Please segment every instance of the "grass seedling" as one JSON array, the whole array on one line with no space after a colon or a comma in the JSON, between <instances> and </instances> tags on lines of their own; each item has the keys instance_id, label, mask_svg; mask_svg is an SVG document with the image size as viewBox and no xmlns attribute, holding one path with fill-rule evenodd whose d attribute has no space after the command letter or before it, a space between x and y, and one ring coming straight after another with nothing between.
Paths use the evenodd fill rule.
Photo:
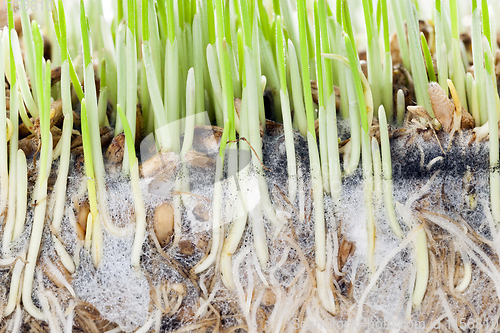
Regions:
<instances>
[{"instance_id":1,"label":"grass seedling","mask_svg":"<svg viewBox=\"0 0 500 333\"><path fill-rule=\"evenodd\" d=\"M481 9L477 5L477 0L472 0L472 24L471 28L472 34L471 38L472 46L473 64L482 64L483 62L484 54L482 42L481 23ZM477 87L480 115L480 122L476 125L482 125L486 123L488 119L488 111L487 111L485 91L486 91L485 80L486 73L484 67L480 65L476 65L474 68L474 77Z\"/></svg>"},{"instance_id":2,"label":"grass seedling","mask_svg":"<svg viewBox=\"0 0 500 333\"><path fill-rule=\"evenodd\" d=\"M453 73L452 78L461 102L462 106L467 110L467 101L465 87L465 72L462 59L460 47L458 20L458 15L457 0L450 0L450 6L452 29L452 50L451 48L453 63Z\"/></svg>"},{"instance_id":3,"label":"grass seedling","mask_svg":"<svg viewBox=\"0 0 500 333\"><path fill-rule=\"evenodd\" d=\"M316 261L317 269L324 272L326 264L326 245L325 224L323 204L323 195L321 171L321 167L318 150L316 143L316 137L314 123L313 105L311 92L311 88L309 80L308 50L306 28L307 21L306 14L306 5L304 0L299 0L297 4L298 12L299 39L300 43L300 57L303 91L306 109L307 125L308 134L307 135L309 153L311 160L310 169L311 173L313 193L313 199L315 207L315 243Z\"/></svg>"},{"instance_id":4,"label":"grass seedling","mask_svg":"<svg viewBox=\"0 0 500 333\"><path fill-rule=\"evenodd\" d=\"M0 200L0 216L4 215L7 205L9 197L9 179L8 156L8 150L7 137L8 133L7 127L6 100L5 89L5 85L1 85L0 90L0 191L1 195ZM4 73L4 69L3 52L0 52L0 73ZM0 49L3 49L2 37L0 32Z\"/></svg>"},{"instance_id":5,"label":"grass seedling","mask_svg":"<svg viewBox=\"0 0 500 333\"><path fill-rule=\"evenodd\" d=\"M75 265L73 261L58 238L64 214L66 202L67 179L70 165L71 147L71 137L73 129L73 110L71 101L70 78L69 56L67 47L66 24L66 19L63 2L59 0L57 11L54 7L53 19L58 23L54 25L59 26L59 32L58 37L62 64L61 69L61 82L60 86L64 119L62 136L59 142L60 150L60 157L58 177L55 185L56 191L53 205L53 210L52 231L54 232L53 239L57 251L66 269L72 273L75 271Z\"/></svg>"},{"instance_id":6,"label":"grass seedling","mask_svg":"<svg viewBox=\"0 0 500 333\"><path fill-rule=\"evenodd\" d=\"M11 85L10 96L10 121L12 125L13 131L9 146L9 168L8 205L7 216L5 222L2 246L2 252L7 255L10 251L10 247L16 219L16 209L17 189L16 185L17 179L18 130L19 114L19 103L17 78L15 64L11 44L12 46L10 35L14 27L13 18L12 2L10 0L7 7L8 17L8 26L3 29L3 45L9 45L9 48L5 47L3 51L5 77L9 80ZM6 68L8 63L9 69Z\"/></svg>"},{"instance_id":7,"label":"grass seedling","mask_svg":"<svg viewBox=\"0 0 500 333\"><path fill-rule=\"evenodd\" d=\"M418 104L423 106L430 116L434 118L434 115L429 96L427 92L428 80L426 73L424 61L421 46L420 39L418 36L418 26L415 6L411 2L410 0L405 0L404 4L406 9L405 14L408 27L408 33L410 56L411 65L413 78L415 86L415 92Z\"/></svg>"},{"instance_id":8,"label":"grass seedling","mask_svg":"<svg viewBox=\"0 0 500 333\"><path fill-rule=\"evenodd\" d=\"M448 75L448 54L447 45L445 41L444 25L443 25L441 0L436 0L435 3L434 15L435 27L435 55L437 64L439 83L442 89L448 92L448 87L447 83Z\"/></svg>"},{"instance_id":9,"label":"grass seedling","mask_svg":"<svg viewBox=\"0 0 500 333\"><path fill-rule=\"evenodd\" d=\"M294 203L297 193L297 171L293 132L289 98L286 79L285 41L281 22L281 17L277 17L276 22L276 44L280 82L280 96L282 109L282 113L285 133L285 140L287 160L288 176L288 196L290 201Z\"/></svg>"},{"instance_id":10,"label":"grass seedling","mask_svg":"<svg viewBox=\"0 0 500 333\"><path fill-rule=\"evenodd\" d=\"M91 147L90 152L92 155L93 163L98 195L99 216L106 227L110 231L114 234L119 235L124 235L128 233L127 229L123 230L115 226L111 220L108 212L107 201L107 192L105 182L105 171L101 145L101 141L99 127L99 119L97 103L97 98L95 84L95 77L93 64L91 58L91 41L89 35L89 29L84 4L82 0L80 6L80 20L83 45L84 71L84 83L87 88L85 91L85 97L87 110L90 142ZM101 248L103 244L96 244L97 248ZM100 256L95 256L95 261ZM70 71L71 69L71 61L70 63Z\"/></svg>"},{"instance_id":11,"label":"grass seedling","mask_svg":"<svg viewBox=\"0 0 500 333\"><path fill-rule=\"evenodd\" d=\"M391 155L389 137L385 110L381 106L378 111L379 115L381 150L382 154L383 182L384 203L390 227L399 238L403 238L403 234L395 213L393 199L392 167Z\"/></svg>"},{"instance_id":12,"label":"grass seedling","mask_svg":"<svg viewBox=\"0 0 500 333\"><path fill-rule=\"evenodd\" d=\"M50 131L50 94L51 72L50 61L44 63L42 54L43 46L42 38L37 23L33 22L32 27L36 54L35 61L35 67L37 86L41 89L38 89L38 99L40 114L40 140L41 144L40 153L40 159L38 163L38 175L35 192L34 200L35 206L33 226L31 232L26 265L23 282L22 293L22 299L25 309L35 318L40 320L44 319L44 315L34 304L32 298L32 289L35 270L38 255L41 243L47 205L47 187L49 175L52 163L52 135Z\"/></svg>"},{"instance_id":13,"label":"grass seedling","mask_svg":"<svg viewBox=\"0 0 500 333\"><path fill-rule=\"evenodd\" d=\"M406 37L407 35L405 30L404 21L404 10L402 10L400 6L405 4L398 0L394 0L390 3L392 3L392 15L395 21L397 34L397 38L404 67L411 71L412 62L410 62L410 58L409 43ZM408 25L408 30L412 29Z\"/></svg>"},{"instance_id":14,"label":"grass seedling","mask_svg":"<svg viewBox=\"0 0 500 333\"><path fill-rule=\"evenodd\" d=\"M326 119L326 101L324 95L327 94L324 87L324 75L330 77L331 75L331 70L327 75L326 70L323 74L323 68L324 66L321 54L322 45L320 29L318 7L317 2L314 2L314 8L315 48L316 73L318 90L318 104L319 108L318 112L319 138L318 136L321 162L321 168L324 192L330 194L328 157L327 142Z\"/></svg>"},{"instance_id":15,"label":"grass seedling","mask_svg":"<svg viewBox=\"0 0 500 333\"><path fill-rule=\"evenodd\" d=\"M471 73L467 73L467 80L466 78L467 86L467 96L469 103L469 108L476 124L481 124L480 117L479 103L478 96L477 85L476 81L472 75Z\"/></svg>"},{"instance_id":16,"label":"grass seedling","mask_svg":"<svg viewBox=\"0 0 500 333\"><path fill-rule=\"evenodd\" d=\"M392 89L380 84L380 82L384 82L379 79L384 77L383 76L382 72L379 42L377 25L375 18L375 13L373 9L373 2L369 0L363 0L363 10L365 22L368 49L367 50L368 78L372 92L374 107L378 109L382 102L384 88L387 89Z\"/></svg>"},{"instance_id":17,"label":"grass seedling","mask_svg":"<svg viewBox=\"0 0 500 333\"><path fill-rule=\"evenodd\" d=\"M383 24L382 23L383 31L382 29L384 44L384 52L383 75L382 100L387 117L392 121L393 119L393 107L394 103L393 98L393 63L391 54L389 36L390 38L389 23L387 3L387 0L382 0L378 3L381 3L380 10L382 12Z\"/></svg>"},{"instance_id":18,"label":"grass seedling","mask_svg":"<svg viewBox=\"0 0 500 333\"><path fill-rule=\"evenodd\" d=\"M435 75L434 67L431 54L424 34L421 31L421 41L423 49L426 66L429 80L432 81L437 82L436 73Z\"/></svg>"},{"instance_id":19,"label":"grass seedling","mask_svg":"<svg viewBox=\"0 0 500 333\"><path fill-rule=\"evenodd\" d=\"M127 120L130 126L133 142L135 142L136 130L137 104L137 55L136 32L136 0L128 0L127 5L127 10L128 18L126 32L126 65L127 69L126 92L126 106L125 111L127 116ZM131 165L128 160L130 155L127 150L132 149L127 141L125 148L124 158L122 166L122 170L126 175L129 171L129 166ZM146 19L146 24L148 23Z\"/></svg>"},{"instance_id":20,"label":"grass seedling","mask_svg":"<svg viewBox=\"0 0 500 333\"><path fill-rule=\"evenodd\" d=\"M139 163L135 153L134 142L134 136L126 117L120 105L117 105L117 110L123 125L126 138L128 142L129 165L130 169L131 183L134 200L136 229L132 251L132 266L136 269L140 269L140 259L146 231L146 213L141 191L139 175Z\"/></svg>"},{"instance_id":21,"label":"grass seedling","mask_svg":"<svg viewBox=\"0 0 500 333\"><path fill-rule=\"evenodd\" d=\"M489 142L490 154L490 193L492 216L496 223L500 223L500 206L496 203L500 202L500 173L499 166L500 162L499 151L499 141L495 139L498 138L498 127L497 102L498 94L495 90L492 78L494 77L495 71L491 54L488 49L484 54L485 66L487 75L486 78L486 103L488 112L489 134L490 138Z\"/></svg>"}]
</instances>

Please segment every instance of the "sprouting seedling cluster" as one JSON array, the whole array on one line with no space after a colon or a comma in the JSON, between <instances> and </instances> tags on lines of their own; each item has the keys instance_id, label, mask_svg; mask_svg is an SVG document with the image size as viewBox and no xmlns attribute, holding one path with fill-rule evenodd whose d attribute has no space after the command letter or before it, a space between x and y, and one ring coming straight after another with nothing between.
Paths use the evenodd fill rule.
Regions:
<instances>
[{"instance_id":1,"label":"sprouting seedling cluster","mask_svg":"<svg viewBox=\"0 0 500 333\"><path fill-rule=\"evenodd\" d=\"M135 233L130 263L140 273L141 255L146 235L147 219L140 177L140 164L135 147L142 138L153 133L158 157L170 153L179 154L182 164L192 146L195 126L204 124L206 111L212 123L223 128L216 169L212 205L212 238L208 255L193 268L194 275L216 266L227 289L235 290L233 259L246 229L252 230L254 252L262 269L269 267L269 243L288 224L271 198L263 166L263 135L267 125L264 92L271 94L275 120L283 124L287 166L286 196L293 206L301 205L295 138L297 132L307 139L314 217L314 253L316 286L322 307L334 314L337 310L330 271L327 228L324 204L326 195L332 197L337 212L342 209L342 182L356 173L361 158L365 216L359 227L367 229L367 268L373 273L378 272L374 259L377 221L374 210L381 195L393 233L403 240L404 228L419 231L414 241L417 271L414 284L413 305L419 308L425 293L428 275L427 240L424 228L414 226L410 204L395 211L388 125L401 126L406 112L403 91L394 92L389 18L393 19L403 67L412 74L416 101L426 112L420 119L433 129L437 124L429 92L429 81L437 81L446 94L450 90L458 108L454 114L459 121L463 111L471 113L477 126L486 126L490 137L490 196L493 221L500 222L500 183L498 131L498 92L493 55L496 48L487 1L472 1L472 55L475 74L467 72L468 59L461 46L458 1L435 1L433 16L435 30L433 45L420 33L416 7L411 0L396 0L362 1L367 50L367 63L361 63L351 17L352 3L342 0L255 1L251 0L115 1L116 16L110 24L103 19L100 1L81 1L79 11L66 11L62 0L52 4L52 20L33 12L43 23L43 30L24 10L14 11L13 1L8 1L8 25L0 34L0 72L4 72L11 96L6 96L5 86L0 87L0 213L4 218L2 230L2 255L6 261L18 257L13 272L13 281L22 278L22 303L31 316L43 320L46 314L34 305L31 292L46 219L50 217L52 243L65 268L73 274L79 266L59 237L66 210L67 178L71 168L71 141L75 128L73 111L79 109L84 161L85 187L90 207L83 244L97 268L102 260L104 233L125 236ZM126 134L121 172L130 179L134 203L135 228L117 228L108 211L109 200L100 131L103 126L114 126L114 135ZM18 146L20 124L37 137L39 146L34 158L37 180L32 194L28 193L27 157ZM182 235L183 198L179 193L173 195L174 245L178 245ZM53 142L51 102L62 99L63 127L57 146ZM12 248L25 229L28 201L35 207L27 246L14 255ZM349 121L350 139L340 150L337 115ZM12 284L4 315L11 314L19 296L19 285ZM176 193L190 190L185 168L174 179ZM47 186L53 160L59 160L57 181L51 193ZM51 70L60 65L61 82L51 88ZM258 186L258 205L250 205L249 190L253 186ZM19 15L22 25L22 44L14 25L14 14ZM223 193L230 193L232 209L223 211ZM44 59L44 42L52 44L52 59ZM310 81L317 81L318 99L314 102ZM224 189L221 181L225 173L235 175ZM376 129L380 134L380 145L371 132ZM336 87L340 93L340 111L337 107ZM79 30L66 24L79 21ZM400 227L398 217L407 223L407 228ZM252 163L244 162L249 151ZM6 97L11 102L7 116ZM237 110L235 99L242 101Z\"/></svg>"}]
</instances>

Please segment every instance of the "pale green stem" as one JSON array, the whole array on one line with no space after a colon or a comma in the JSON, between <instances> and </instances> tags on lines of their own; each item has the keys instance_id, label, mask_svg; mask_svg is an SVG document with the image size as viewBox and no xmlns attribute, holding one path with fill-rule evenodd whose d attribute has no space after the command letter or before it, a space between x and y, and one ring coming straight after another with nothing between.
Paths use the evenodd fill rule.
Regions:
<instances>
[{"instance_id":1,"label":"pale green stem","mask_svg":"<svg viewBox=\"0 0 500 333\"><path fill-rule=\"evenodd\" d=\"M24 262L25 262L26 253L22 253L17 260L13 269L11 279L8 299L3 310L3 316L6 317L10 315L14 310L17 304L19 304L20 300L19 298L20 288L19 289L22 279L22 273L25 266Z\"/></svg>"},{"instance_id":2,"label":"pale green stem","mask_svg":"<svg viewBox=\"0 0 500 333\"><path fill-rule=\"evenodd\" d=\"M38 103L37 92L38 86L37 88L35 77L35 66L34 68L35 60L35 55L33 38L28 11L21 10L20 12L23 35L23 37L26 60L25 62L27 71L31 80L31 87L33 96L36 103ZM35 118L39 114L32 114Z\"/></svg>"},{"instance_id":3,"label":"pale green stem","mask_svg":"<svg viewBox=\"0 0 500 333\"><path fill-rule=\"evenodd\" d=\"M374 255L375 253L375 228L373 208L373 188L374 184L372 159L371 155L370 138L369 133L362 129L361 132L362 150L363 184L363 188L365 208L365 224L367 235L367 266L371 273L375 273Z\"/></svg>"},{"instance_id":4,"label":"pale green stem","mask_svg":"<svg viewBox=\"0 0 500 333\"><path fill-rule=\"evenodd\" d=\"M179 76L180 74L178 66L172 66L170 65L179 63L178 40L173 41L168 41L166 46L165 79L164 88L165 86L165 112L167 116L167 120L169 124L169 128L171 144L170 150L175 151L180 151L180 138L179 127L172 123L178 120L181 113L179 109L180 104L179 101Z\"/></svg>"},{"instance_id":5,"label":"pale green stem","mask_svg":"<svg viewBox=\"0 0 500 333\"><path fill-rule=\"evenodd\" d=\"M307 131L307 123L304 104L303 97L302 88L301 90L302 85L300 76L300 72L297 58L297 54L294 45L290 39L288 42L288 59L290 71L291 83L291 91L294 108L294 116L293 123L295 128L299 130L300 134L305 138Z\"/></svg>"},{"instance_id":6,"label":"pale green stem","mask_svg":"<svg viewBox=\"0 0 500 333\"><path fill-rule=\"evenodd\" d=\"M448 86L447 82L448 76L447 49L445 41L444 30L441 15L437 10L434 10L435 26L435 46L436 52L435 57L437 62L438 78L439 83L442 89L448 94Z\"/></svg>"},{"instance_id":7,"label":"pale green stem","mask_svg":"<svg viewBox=\"0 0 500 333\"><path fill-rule=\"evenodd\" d=\"M17 82L10 91L10 121L12 122L13 130L13 135L11 138L9 146L9 195L7 215L3 230L2 251L4 255L10 253L10 249L16 218L17 184L17 175L18 169L17 165L18 143L18 103L19 99L18 97Z\"/></svg>"},{"instance_id":8,"label":"pale green stem","mask_svg":"<svg viewBox=\"0 0 500 333\"><path fill-rule=\"evenodd\" d=\"M290 201L294 204L297 193L297 169L295 152L294 139L294 135L292 125L290 106L288 94L286 94L281 88L280 92L280 96L282 111L284 125L285 141L286 153L287 159L288 181L288 197Z\"/></svg>"},{"instance_id":9,"label":"pale green stem","mask_svg":"<svg viewBox=\"0 0 500 333\"><path fill-rule=\"evenodd\" d=\"M11 36L12 50L16 66L16 70L18 74L18 80L23 98L30 113L34 117L38 117L39 113L29 87L27 77L23 63L18 37L16 32L12 29Z\"/></svg>"},{"instance_id":10,"label":"pale green stem","mask_svg":"<svg viewBox=\"0 0 500 333\"><path fill-rule=\"evenodd\" d=\"M484 66L477 64L483 64L484 59L483 57L484 55L482 46L481 17L480 9L479 7L473 10L472 19L472 34L471 38L472 46L473 63L477 65L474 66L474 76L477 87L480 115L480 122L476 124L477 127L486 123L488 119L488 111L487 109L485 91L486 91L485 80L485 75L486 77Z\"/></svg>"},{"instance_id":11,"label":"pale green stem","mask_svg":"<svg viewBox=\"0 0 500 333\"><path fill-rule=\"evenodd\" d=\"M136 40L129 27L126 28L126 55L127 77L127 84L126 89L127 93L126 98L126 106L125 110L127 118L132 134L135 143L136 131L137 105L137 51ZM128 152L129 148L126 142L124 157L122 165L122 171L125 175L129 172L130 168Z\"/></svg>"},{"instance_id":12,"label":"pale green stem","mask_svg":"<svg viewBox=\"0 0 500 333\"><path fill-rule=\"evenodd\" d=\"M468 111L467 102L465 84L465 72L461 55L460 48L460 43L458 39L452 38L452 44L453 64L453 82L455 86L461 102L462 106Z\"/></svg>"},{"instance_id":13,"label":"pale green stem","mask_svg":"<svg viewBox=\"0 0 500 333\"><path fill-rule=\"evenodd\" d=\"M9 197L9 175L8 162L7 125L6 102L5 85L0 85L0 191L1 195L0 200L0 215L3 215L5 211ZM4 72L3 52L0 52L0 73ZM0 50L3 46L1 35L0 38Z\"/></svg>"},{"instance_id":14,"label":"pale green stem","mask_svg":"<svg viewBox=\"0 0 500 333\"><path fill-rule=\"evenodd\" d=\"M327 109L326 116L327 114L326 126L328 129L327 133L328 151L330 179L330 189L331 195L337 205L341 199L342 185L342 180L340 160L338 140L338 135L336 111L335 91L333 92L327 100Z\"/></svg>"},{"instance_id":15,"label":"pale green stem","mask_svg":"<svg viewBox=\"0 0 500 333\"><path fill-rule=\"evenodd\" d=\"M496 99L497 93L494 88L491 77L487 75L486 78L486 95L487 99L486 102L488 109L489 137L490 138L489 143L490 155L489 159L490 165L490 194L492 214L494 221L498 224L500 221L500 205L498 204L500 201L500 173L499 166L500 162L499 151L498 128L498 120Z\"/></svg>"},{"instance_id":16,"label":"pale green stem","mask_svg":"<svg viewBox=\"0 0 500 333\"><path fill-rule=\"evenodd\" d=\"M324 192L330 195L329 170L329 164L327 142L327 123L326 106L320 106L318 111L319 115L318 119L319 121L319 146L321 159L320 163L321 167Z\"/></svg>"},{"instance_id":17,"label":"pale green stem","mask_svg":"<svg viewBox=\"0 0 500 333\"><path fill-rule=\"evenodd\" d=\"M310 132L308 132L308 145L311 163L310 162L311 178L311 185L313 192L313 197L315 217L314 221L315 231L315 259L317 267L320 271L324 271L326 267L326 246L325 223L324 212L323 189L321 174L319 153L316 145L316 141Z\"/></svg>"},{"instance_id":18,"label":"pale green stem","mask_svg":"<svg viewBox=\"0 0 500 333\"><path fill-rule=\"evenodd\" d=\"M387 117L392 123L394 117L393 112L394 101L393 90L393 70L392 57L390 52L385 52L383 73L384 79L384 86L382 90L383 96L383 104L385 108Z\"/></svg>"},{"instance_id":19,"label":"pale green stem","mask_svg":"<svg viewBox=\"0 0 500 333\"><path fill-rule=\"evenodd\" d=\"M213 223L212 228L212 243L209 255L201 262L194 268L194 272L198 274L204 271L210 267L215 261L219 253L219 249L224 230L222 222L221 210L222 198L222 181L223 167L221 159L217 159L216 176L216 181L214 185L214 194L212 202L212 219Z\"/></svg>"},{"instance_id":20,"label":"pale green stem","mask_svg":"<svg viewBox=\"0 0 500 333\"><path fill-rule=\"evenodd\" d=\"M126 47L125 39L126 33L129 29L122 23L120 23L116 35L116 49L117 61L116 59L117 67L117 104L124 106L126 103L127 80ZM123 132L123 126L118 116L116 119L115 132L115 136L122 132Z\"/></svg>"},{"instance_id":21,"label":"pale green stem","mask_svg":"<svg viewBox=\"0 0 500 333\"><path fill-rule=\"evenodd\" d=\"M400 0L391 1L392 6L391 6L396 25L397 35L398 42L402 59L403 60L403 64L406 69L410 71L412 67L411 66L409 52L408 42L406 37L406 33L404 24L403 19L405 16L400 8Z\"/></svg>"},{"instance_id":22,"label":"pale green stem","mask_svg":"<svg viewBox=\"0 0 500 333\"><path fill-rule=\"evenodd\" d=\"M386 114L383 107L380 107L378 111L379 115L379 120L380 136L382 157L383 175L383 181L384 203L390 227L399 238L403 238L403 232L396 217L393 200L392 166L389 137L387 125Z\"/></svg>"},{"instance_id":23,"label":"pale green stem","mask_svg":"<svg viewBox=\"0 0 500 333\"><path fill-rule=\"evenodd\" d=\"M480 117L479 102L478 97L477 84L473 77L471 73L467 73L467 80L466 78L467 86L467 96L469 103L469 110L470 110L475 122L475 123L477 127L480 123Z\"/></svg>"},{"instance_id":24,"label":"pale green stem","mask_svg":"<svg viewBox=\"0 0 500 333\"><path fill-rule=\"evenodd\" d=\"M360 123L359 106L357 102L357 98L353 82L352 75L350 71L346 70L345 75L347 83L346 83L348 92L349 100L349 117L351 134L350 137L350 143L351 145L347 165L344 155L344 165L346 175L351 175L355 172L358 167L360 158L361 146L361 132Z\"/></svg>"},{"instance_id":25,"label":"pale green stem","mask_svg":"<svg viewBox=\"0 0 500 333\"><path fill-rule=\"evenodd\" d=\"M415 91L418 104L424 107L431 117L434 117L430 98L427 92L428 80L421 47L421 43L416 15L415 11L415 7L410 0L405 1L406 12L405 16L407 20L411 67L415 86Z\"/></svg>"},{"instance_id":26,"label":"pale green stem","mask_svg":"<svg viewBox=\"0 0 500 333\"><path fill-rule=\"evenodd\" d=\"M405 98L404 93L402 89L399 89L397 93L397 122L398 126L402 126L404 121L405 113L406 110L405 105Z\"/></svg>"},{"instance_id":27,"label":"pale green stem","mask_svg":"<svg viewBox=\"0 0 500 333\"><path fill-rule=\"evenodd\" d=\"M202 29L200 23L200 14L195 14L193 21L193 36L194 68L196 75L197 79L195 80L196 88L196 114L201 114L205 111L204 88L204 50L202 38Z\"/></svg>"},{"instance_id":28,"label":"pale green stem","mask_svg":"<svg viewBox=\"0 0 500 333\"><path fill-rule=\"evenodd\" d=\"M143 42L143 53L148 85L155 122L157 125L157 129L161 129L156 131L156 140L158 143L162 152L168 151L170 146L170 137L162 128L167 125L167 120L164 111L164 105L159 87L158 80L154 67L153 59L149 42Z\"/></svg>"},{"instance_id":29,"label":"pale green stem","mask_svg":"<svg viewBox=\"0 0 500 333\"><path fill-rule=\"evenodd\" d=\"M372 163L373 162L374 186L374 195L376 203L379 203L382 197L382 165L380 153L380 148L377 140L374 136L371 139Z\"/></svg>"},{"instance_id":30,"label":"pale green stem","mask_svg":"<svg viewBox=\"0 0 500 333\"><path fill-rule=\"evenodd\" d=\"M132 251L132 264L136 269L140 268L140 259L142 252L142 248L145 236L146 230L146 212L144 202L142 196L140 184L139 169L137 157L133 163L132 163L130 175L131 175L131 183L135 206L136 232L134 237L134 241Z\"/></svg>"},{"instance_id":31,"label":"pale green stem","mask_svg":"<svg viewBox=\"0 0 500 333\"><path fill-rule=\"evenodd\" d=\"M12 239L14 240L18 239L21 235L25 225L28 203L27 205L28 185L28 173L26 157L23 150L19 149L17 155L17 181L16 185L18 188L17 194L16 209L16 218L13 233Z\"/></svg>"}]
</instances>

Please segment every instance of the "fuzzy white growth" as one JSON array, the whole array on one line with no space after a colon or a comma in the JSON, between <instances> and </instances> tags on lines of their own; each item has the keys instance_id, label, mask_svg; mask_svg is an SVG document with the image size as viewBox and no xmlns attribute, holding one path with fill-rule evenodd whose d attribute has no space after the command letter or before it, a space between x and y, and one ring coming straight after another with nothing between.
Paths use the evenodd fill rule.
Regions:
<instances>
[{"instance_id":1,"label":"fuzzy white growth","mask_svg":"<svg viewBox=\"0 0 500 333\"><path fill-rule=\"evenodd\" d=\"M393 250L385 257L383 261L380 265L375 273L371 276L369 284L365 288L357 306L358 306L354 327L360 327L360 323L363 313L363 306L366 299L369 293L376 283L381 274L384 269L394 256L395 256L401 251L412 241L418 236L419 232L423 231L423 225L419 225L419 226L413 229L403 240L398 247Z\"/></svg>"}]
</instances>

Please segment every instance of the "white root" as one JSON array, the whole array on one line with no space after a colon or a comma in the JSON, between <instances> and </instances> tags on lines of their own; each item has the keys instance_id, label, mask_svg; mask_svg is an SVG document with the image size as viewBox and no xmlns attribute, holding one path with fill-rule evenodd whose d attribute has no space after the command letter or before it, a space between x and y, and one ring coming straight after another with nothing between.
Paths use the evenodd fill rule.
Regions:
<instances>
[{"instance_id":1,"label":"white root","mask_svg":"<svg viewBox=\"0 0 500 333\"><path fill-rule=\"evenodd\" d=\"M146 212L144 202L142 195L140 186L139 169L138 162L137 157L130 171L131 179L131 183L134 200L135 208L136 230L133 244L132 253L132 264L136 269L140 269L140 257L142 252L142 248L145 236L146 230Z\"/></svg>"},{"instance_id":2,"label":"white root","mask_svg":"<svg viewBox=\"0 0 500 333\"><path fill-rule=\"evenodd\" d=\"M9 332L21 332L22 318L22 311L20 306L19 303L16 307L15 313L14 314L12 330Z\"/></svg>"},{"instance_id":3,"label":"white root","mask_svg":"<svg viewBox=\"0 0 500 333\"><path fill-rule=\"evenodd\" d=\"M387 265L394 256L405 248L412 241L418 236L419 232L423 231L423 225L419 225L418 227L413 228L411 232L404 238L397 248L396 248L389 253L380 265L375 273L371 277L370 281L368 285L364 290L362 295L358 303L358 307L354 327L361 327L360 324L363 313L363 306L366 299L370 291L374 287L382 272Z\"/></svg>"},{"instance_id":4,"label":"white root","mask_svg":"<svg viewBox=\"0 0 500 333\"><path fill-rule=\"evenodd\" d=\"M469 285L471 281L472 277L472 267L469 256L468 255L464 249L459 245L458 244L460 254L462 258L464 270L464 274L458 285L454 289L459 292L464 292Z\"/></svg>"},{"instance_id":5,"label":"white root","mask_svg":"<svg viewBox=\"0 0 500 333\"><path fill-rule=\"evenodd\" d=\"M374 217L373 206L373 171L371 154L369 133L362 130L362 142L363 182L363 188L365 212L365 218L367 237L367 265L369 270L373 273L375 270L374 258L375 252L375 240L376 234Z\"/></svg>"},{"instance_id":6,"label":"white root","mask_svg":"<svg viewBox=\"0 0 500 333\"><path fill-rule=\"evenodd\" d=\"M198 274L204 271L210 267L215 261L218 255L222 236L224 233L223 229L221 211L222 189L222 164L220 159L218 159L217 164L217 169L216 174L217 180L214 185L214 190L212 214L212 220L213 224L212 229L212 243L210 253L207 257L194 268L194 272Z\"/></svg>"},{"instance_id":7,"label":"white root","mask_svg":"<svg viewBox=\"0 0 500 333\"><path fill-rule=\"evenodd\" d=\"M425 218L451 233L458 242L459 240L464 247L464 249L472 259L492 280L495 286L499 299L500 297L500 272L496 267L496 266L489 257L483 250L462 233L464 232L444 217L437 214L422 210L421 213ZM480 256L478 257L475 253L476 253Z\"/></svg>"},{"instance_id":8,"label":"white root","mask_svg":"<svg viewBox=\"0 0 500 333\"><path fill-rule=\"evenodd\" d=\"M38 190L35 197L36 203L34 214L34 220L31 233L26 266L23 282L22 300L26 311L35 318L41 320L45 320L45 315L34 304L31 296L36 264L41 243L47 203L47 185L52 159L52 149L48 149L47 153L47 164L46 168L47 172L45 175L39 174L39 178L37 184ZM48 147L52 148L52 136L49 131L50 141Z\"/></svg>"},{"instance_id":9,"label":"white root","mask_svg":"<svg viewBox=\"0 0 500 333\"><path fill-rule=\"evenodd\" d=\"M326 268L326 242L324 210L323 191L321 176L320 161L316 141L309 131L307 134L309 152L311 161L310 165L311 179L311 185L313 193L314 210L315 242L315 257L317 269L323 272Z\"/></svg>"},{"instance_id":10,"label":"white root","mask_svg":"<svg viewBox=\"0 0 500 333\"><path fill-rule=\"evenodd\" d=\"M232 274L232 256L235 252L239 244L245 228L247 220L247 211L245 203L245 198L244 191L241 191L236 188L235 179L236 178L232 177L229 181L229 190L236 194L235 199L236 211L233 225L224 244L221 255L221 277L225 286L229 289L233 290L235 289L234 278ZM243 179L242 175L239 175L241 185L246 184L245 180ZM242 174L248 175L248 165L242 172Z\"/></svg>"},{"instance_id":11,"label":"white root","mask_svg":"<svg viewBox=\"0 0 500 333\"><path fill-rule=\"evenodd\" d=\"M427 242L427 237L424 229L418 233L417 237L413 243L415 250L415 257L416 273L412 298L412 303L415 308L419 308L421 304L427 288L429 273L429 264ZM404 206L397 202L396 206L404 221L407 223L408 227L413 229L415 225L414 219L412 216L408 203Z\"/></svg>"},{"instance_id":12,"label":"white root","mask_svg":"<svg viewBox=\"0 0 500 333\"><path fill-rule=\"evenodd\" d=\"M73 328L74 314L75 313L74 309L76 305L75 301L73 300L71 300L65 314L67 315L66 321L64 327L64 332L67 333L71 333L73 332Z\"/></svg>"},{"instance_id":13,"label":"white root","mask_svg":"<svg viewBox=\"0 0 500 333\"><path fill-rule=\"evenodd\" d=\"M57 324L58 321L51 308L45 295L45 289L43 286L43 279L42 274L40 270L38 270L37 273L38 286L38 290L37 295L41 305L43 313L44 320L48 321L48 325L51 332L56 332L60 331L60 327Z\"/></svg>"},{"instance_id":14,"label":"white root","mask_svg":"<svg viewBox=\"0 0 500 333\"><path fill-rule=\"evenodd\" d=\"M457 325L457 320L454 316L449 304L445 297L444 293L442 289L438 289L437 292L442 304L449 322L451 324L451 328L456 332L459 333L460 331Z\"/></svg>"},{"instance_id":15,"label":"white root","mask_svg":"<svg viewBox=\"0 0 500 333\"><path fill-rule=\"evenodd\" d=\"M54 277L57 280L68 290L73 297L76 297L74 290L63 274L61 272L52 262L51 260L45 260L46 264L51 273Z\"/></svg>"},{"instance_id":16,"label":"white root","mask_svg":"<svg viewBox=\"0 0 500 333\"><path fill-rule=\"evenodd\" d=\"M16 259L16 262L12 274L9 295L8 300L6 305L3 311L3 316L7 317L13 312L18 302L20 290L20 285L22 273L25 265L24 262L25 254L23 253L20 257Z\"/></svg>"}]
</instances>

